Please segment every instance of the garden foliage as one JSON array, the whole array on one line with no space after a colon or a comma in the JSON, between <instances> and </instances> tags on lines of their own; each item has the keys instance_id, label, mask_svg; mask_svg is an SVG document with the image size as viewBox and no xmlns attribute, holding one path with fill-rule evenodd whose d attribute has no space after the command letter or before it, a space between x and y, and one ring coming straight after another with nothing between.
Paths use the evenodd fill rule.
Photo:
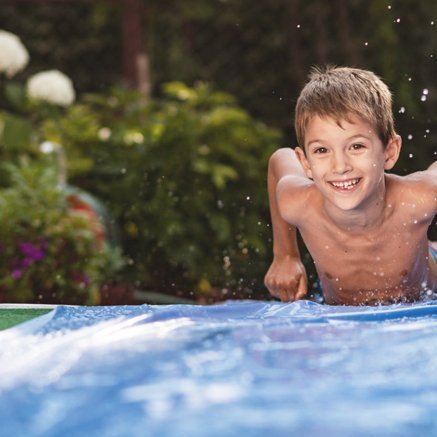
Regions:
<instances>
[{"instance_id":1,"label":"garden foliage","mask_svg":"<svg viewBox=\"0 0 437 437\"><path fill-rule=\"evenodd\" d=\"M262 278L268 266L269 235L266 184L267 158L278 145L280 134L251 118L230 95L212 90L208 85L201 83L191 88L181 83L173 82L165 85L160 98L146 102L140 93L119 88L106 95L89 95L67 110L65 117L55 121L47 119L40 134L45 138L62 143L69 158L70 180L76 185L96 194L110 209L120 229L122 245L129 259L125 278L143 288L171 292L190 292L208 293L218 289L230 296L235 290L262 291Z\"/></svg>"},{"instance_id":2,"label":"garden foliage","mask_svg":"<svg viewBox=\"0 0 437 437\"><path fill-rule=\"evenodd\" d=\"M0 190L0 300L8 302L39 302L73 304L98 303L100 287L109 273L119 267L120 259L118 252L109 246L104 239L104 231L99 219L92 210L78 207L74 197L58 184L58 176L53 166L41 163L23 161L21 165L3 164L10 176L10 186Z\"/></svg>"},{"instance_id":3,"label":"garden foliage","mask_svg":"<svg viewBox=\"0 0 437 437\"><path fill-rule=\"evenodd\" d=\"M26 87L13 77L28 63L28 52L17 36L0 30L0 158L1 162L0 171L0 301L13 302L74 303L98 303L100 288L122 263L118 249L109 246L108 231L97 209L87 200L91 196L67 186L62 148L46 142L42 148L39 127L46 119L60 120L63 114L61 107L70 105L74 100L75 94L72 83L68 77L58 71L41 72L30 77Z\"/></svg>"}]
</instances>

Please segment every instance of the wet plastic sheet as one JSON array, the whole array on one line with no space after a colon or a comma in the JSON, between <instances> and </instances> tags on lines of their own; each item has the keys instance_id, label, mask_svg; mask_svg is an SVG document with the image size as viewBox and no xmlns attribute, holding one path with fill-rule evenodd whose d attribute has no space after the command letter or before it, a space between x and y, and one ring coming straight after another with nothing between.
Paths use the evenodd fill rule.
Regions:
<instances>
[{"instance_id":1,"label":"wet plastic sheet","mask_svg":"<svg viewBox=\"0 0 437 437\"><path fill-rule=\"evenodd\" d=\"M0 332L0 435L5 436L85 436L277 436L384 436L437 435L437 302L383 307L332 307L304 301L290 304L263 302L233 302L212 306L171 305L167 306L89 307L59 307L50 313L11 329Z\"/></svg>"}]
</instances>

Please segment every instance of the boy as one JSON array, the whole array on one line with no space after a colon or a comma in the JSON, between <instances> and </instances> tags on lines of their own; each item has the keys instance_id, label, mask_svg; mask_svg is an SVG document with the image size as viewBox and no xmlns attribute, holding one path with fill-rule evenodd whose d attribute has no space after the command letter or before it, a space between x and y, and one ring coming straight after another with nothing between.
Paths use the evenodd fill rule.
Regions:
<instances>
[{"instance_id":1,"label":"boy","mask_svg":"<svg viewBox=\"0 0 437 437\"><path fill-rule=\"evenodd\" d=\"M283 301L302 299L307 293L307 278L296 243L296 227L313 258L326 304L363 305L382 304L417 300L437 290L437 265L431 244L427 239L427 230L437 212L437 161L426 170L403 177L384 173L395 165L401 148L401 139L394 129L390 90L373 72L358 69L328 67L324 71L314 69L296 104L295 125L299 147L295 149L279 149L272 156L269 163L268 185L273 234L273 261L265 277L265 283L271 294Z\"/></svg>"}]
</instances>

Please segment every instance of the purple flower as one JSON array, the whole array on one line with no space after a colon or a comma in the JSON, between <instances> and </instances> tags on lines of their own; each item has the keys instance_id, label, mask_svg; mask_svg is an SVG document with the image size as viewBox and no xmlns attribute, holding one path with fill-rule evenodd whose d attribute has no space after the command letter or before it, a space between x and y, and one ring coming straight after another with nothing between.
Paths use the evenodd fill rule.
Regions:
<instances>
[{"instance_id":1,"label":"purple flower","mask_svg":"<svg viewBox=\"0 0 437 437\"><path fill-rule=\"evenodd\" d=\"M30 243L19 243L19 248L23 255L27 256L26 257L36 261L42 260L44 257L44 252L41 246L32 244Z\"/></svg>"},{"instance_id":2,"label":"purple flower","mask_svg":"<svg viewBox=\"0 0 437 437\"><path fill-rule=\"evenodd\" d=\"M34 262L34 259L30 258L25 258L19 263L22 268L26 268L30 267Z\"/></svg>"},{"instance_id":3,"label":"purple flower","mask_svg":"<svg viewBox=\"0 0 437 437\"><path fill-rule=\"evenodd\" d=\"M23 271L19 269L14 269L11 274L11 275L13 279L17 279L21 278L22 274L23 276Z\"/></svg>"}]
</instances>

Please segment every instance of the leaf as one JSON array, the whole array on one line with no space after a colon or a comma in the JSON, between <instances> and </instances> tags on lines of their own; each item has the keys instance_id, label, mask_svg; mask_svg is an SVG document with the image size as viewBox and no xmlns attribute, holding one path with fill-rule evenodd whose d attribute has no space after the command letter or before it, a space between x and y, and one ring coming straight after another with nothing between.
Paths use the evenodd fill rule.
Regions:
<instances>
[{"instance_id":1,"label":"leaf","mask_svg":"<svg viewBox=\"0 0 437 437\"><path fill-rule=\"evenodd\" d=\"M24 87L20 84L15 82L8 82L5 86L4 90L6 98L12 106L18 109L22 109L25 105L27 99Z\"/></svg>"},{"instance_id":2,"label":"leaf","mask_svg":"<svg viewBox=\"0 0 437 437\"><path fill-rule=\"evenodd\" d=\"M31 139L31 135L33 131L33 126L27 119L15 116L9 114L5 114L3 118L3 128L1 141L6 148L13 149L18 149L24 151L29 150Z\"/></svg>"},{"instance_id":3,"label":"leaf","mask_svg":"<svg viewBox=\"0 0 437 437\"><path fill-rule=\"evenodd\" d=\"M212 165L212 175L211 175L214 185L219 189L223 189L228 181L237 180L238 178L238 173L232 167L219 164Z\"/></svg>"}]
</instances>

